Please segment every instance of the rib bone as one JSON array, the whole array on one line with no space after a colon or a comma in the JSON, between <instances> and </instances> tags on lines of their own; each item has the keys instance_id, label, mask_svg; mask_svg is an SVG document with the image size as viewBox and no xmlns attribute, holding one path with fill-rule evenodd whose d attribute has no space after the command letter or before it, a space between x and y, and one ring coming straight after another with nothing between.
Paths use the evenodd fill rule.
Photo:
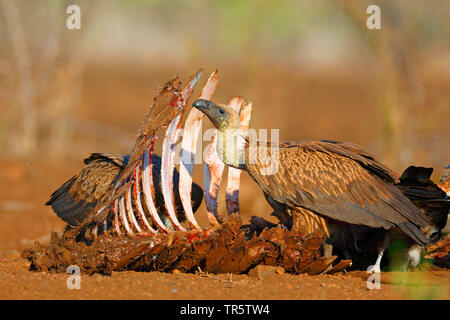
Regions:
<instances>
[{"instance_id":1,"label":"rib bone","mask_svg":"<svg viewBox=\"0 0 450 320\"><path fill-rule=\"evenodd\" d=\"M168 232L167 228L161 220L157 212L154 201L152 195L154 190L153 185L151 155L153 152L153 145L144 153L144 157L142 175L142 183L145 202L148 209L151 217L154 222L158 227L159 229L165 231L163 232Z\"/></svg>"},{"instance_id":2,"label":"rib bone","mask_svg":"<svg viewBox=\"0 0 450 320\"><path fill-rule=\"evenodd\" d=\"M133 225L136 229L138 233L141 233L142 231L136 219L135 215L133 211L131 199L132 195L131 194L131 184L125 196L126 204L126 208L128 219L131 220L131 221ZM136 183L136 181L133 182Z\"/></svg>"},{"instance_id":3,"label":"rib bone","mask_svg":"<svg viewBox=\"0 0 450 320\"><path fill-rule=\"evenodd\" d=\"M224 164L220 159L217 154L216 148L217 132L216 128L215 131L211 138L211 142L208 149L205 159L204 170L203 169L204 179L204 195L206 208L209 222L212 227L219 225L218 219L217 201L220 185L224 168Z\"/></svg>"},{"instance_id":4,"label":"rib bone","mask_svg":"<svg viewBox=\"0 0 450 320\"><path fill-rule=\"evenodd\" d=\"M195 161L195 154L202 127L202 121L204 114L200 111L194 108L192 108L186 120L185 125L182 143L181 155L179 192L184 211L190 226L196 229L201 230L194 216L191 203L192 177ZM210 100L218 84L219 79L217 69L210 76L201 93L198 99L205 99Z\"/></svg>"},{"instance_id":5,"label":"rib bone","mask_svg":"<svg viewBox=\"0 0 450 320\"><path fill-rule=\"evenodd\" d=\"M147 229L149 231L152 233L156 233L158 232L154 229L152 227L148 221L145 215L142 205L141 201L140 182L140 175L141 175L140 171L141 171L139 166L138 165L135 169L134 176L134 189L133 187L134 195L134 200L135 208L136 208L139 219L144 225Z\"/></svg>"},{"instance_id":6,"label":"rib bone","mask_svg":"<svg viewBox=\"0 0 450 320\"><path fill-rule=\"evenodd\" d=\"M122 196L119 201L119 209L120 217L124 227L128 234L134 234L133 230L130 227L127 218L127 214L125 208L125 198L126 197Z\"/></svg>"},{"instance_id":7,"label":"rib bone","mask_svg":"<svg viewBox=\"0 0 450 320\"><path fill-rule=\"evenodd\" d=\"M165 137L163 144L161 166L161 184L163 196L166 208L169 215L169 218L174 228L181 231L186 231L186 229L182 227L176 216L174 207L173 194L173 173L175 166L175 143L179 135L181 123L181 118L185 108L187 101L192 93L194 87L201 75L202 71L198 71L195 75L189 82L181 94L177 102L178 103L179 113L171 122L166 130Z\"/></svg>"}]
</instances>

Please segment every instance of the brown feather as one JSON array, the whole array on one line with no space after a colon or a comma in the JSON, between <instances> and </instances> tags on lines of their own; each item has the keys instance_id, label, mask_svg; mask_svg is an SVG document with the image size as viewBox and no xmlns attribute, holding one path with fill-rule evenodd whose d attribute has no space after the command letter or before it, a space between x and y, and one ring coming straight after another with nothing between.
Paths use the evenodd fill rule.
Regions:
<instances>
[{"instance_id":1,"label":"brown feather","mask_svg":"<svg viewBox=\"0 0 450 320\"><path fill-rule=\"evenodd\" d=\"M404 172L400 178L400 182L396 186L401 190L403 194L411 200L425 215L429 217L433 225L437 227L439 231L445 227L450 209L450 199L443 190L430 179L433 169L429 168L410 166Z\"/></svg>"},{"instance_id":2,"label":"brown feather","mask_svg":"<svg viewBox=\"0 0 450 320\"><path fill-rule=\"evenodd\" d=\"M428 219L420 211L394 184L399 181L397 176L392 170L381 164L371 155L365 152L358 145L322 140L293 143L289 142L280 143L279 156L279 169L274 175L263 175L262 170L265 166L260 159L254 164L250 163L248 148L246 155L246 168L249 174L272 200L287 208L303 207L321 216L346 223L386 229L398 227L419 243L423 244L427 243L427 239L419 229L428 223ZM270 156L270 147L267 152Z\"/></svg>"}]
</instances>

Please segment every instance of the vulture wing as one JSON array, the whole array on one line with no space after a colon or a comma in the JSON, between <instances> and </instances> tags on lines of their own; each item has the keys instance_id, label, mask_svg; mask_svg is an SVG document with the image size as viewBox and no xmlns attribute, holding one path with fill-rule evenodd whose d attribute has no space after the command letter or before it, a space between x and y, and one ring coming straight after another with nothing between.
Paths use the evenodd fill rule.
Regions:
<instances>
[{"instance_id":1,"label":"vulture wing","mask_svg":"<svg viewBox=\"0 0 450 320\"><path fill-rule=\"evenodd\" d=\"M400 178L400 182L396 185L402 192L406 196L426 215L430 218L434 225L436 225L440 230L444 228L446 224L449 210L450 210L450 200L446 193L430 179L433 169L429 168L410 166L404 172Z\"/></svg>"},{"instance_id":2,"label":"vulture wing","mask_svg":"<svg viewBox=\"0 0 450 320\"><path fill-rule=\"evenodd\" d=\"M82 169L80 173L74 176L53 193L46 205L50 205L59 217L71 225L76 225L86 219L91 209L96 206L99 201L105 201L119 173L124 167L128 160L128 155L118 154L94 153L84 160L85 165Z\"/></svg>"},{"instance_id":3,"label":"vulture wing","mask_svg":"<svg viewBox=\"0 0 450 320\"><path fill-rule=\"evenodd\" d=\"M296 143L291 142L280 143L278 171L272 175L261 175L261 168L265 167L260 163L250 164L246 162L247 170L252 177L272 199L288 207L302 207L328 218L347 223L387 229L396 226L420 244L427 244L428 240L419 229L429 221L420 211L394 184L399 179L392 171L376 161L374 157L364 151L357 145L324 140Z\"/></svg>"}]
</instances>

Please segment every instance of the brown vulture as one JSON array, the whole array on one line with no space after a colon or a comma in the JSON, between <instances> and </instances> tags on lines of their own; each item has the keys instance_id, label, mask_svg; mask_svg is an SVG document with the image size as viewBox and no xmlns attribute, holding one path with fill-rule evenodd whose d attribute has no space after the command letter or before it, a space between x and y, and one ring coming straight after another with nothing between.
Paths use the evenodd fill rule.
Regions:
<instances>
[{"instance_id":1,"label":"brown vulture","mask_svg":"<svg viewBox=\"0 0 450 320\"><path fill-rule=\"evenodd\" d=\"M267 157L262 158L259 150L263 148L269 158L272 154L271 145L278 142L251 143L250 139L243 136L239 129L239 115L226 105L219 105L207 100L199 99L194 102L192 106L203 112L218 130L217 153L224 163L246 171L261 188L268 202L272 207L282 223L289 225L296 217L310 233L318 229L330 237L341 226L355 226L363 232L370 230L378 231L395 230L402 233L420 246L428 245L430 241L421 229L434 228L431 219L424 215L417 206L403 194L397 185L400 181L397 175L357 145L326 140L318 140L299 142L279 142L273 153L278 153L277 170L267 175ZM389 243L389 237L383 236L377 244L378 257L375 266L379 268L383 253Z\"/></svg>"},{"instance_id":2,"label":"brown vulture","mask_svg":"<svg viewBox=\"0 0 450 320\"><path fill-rule=\"evenodd\" d=\"M105 201L114 187L117 179L120 175L125 167L129 159L129 155L121 154L99 153L94 153L84 160L85 165L79 174L75 175L54 192L46 205L50 205L57 215L71 226L77 225L87 218L91 210L99 203ZM153 153L152 158L153 185L155 186L155 205L163 220L166 225L171 224L165 207L161 187L161 158L157 155ZM179 220L183 221L185 217L178 190L179 176L178 171L174 170L173 180L174 190L174 198L176 213ZM203 200L203 189L193 182L191 200L194 213L198 208Z\"/></svg>"}]
</instances>

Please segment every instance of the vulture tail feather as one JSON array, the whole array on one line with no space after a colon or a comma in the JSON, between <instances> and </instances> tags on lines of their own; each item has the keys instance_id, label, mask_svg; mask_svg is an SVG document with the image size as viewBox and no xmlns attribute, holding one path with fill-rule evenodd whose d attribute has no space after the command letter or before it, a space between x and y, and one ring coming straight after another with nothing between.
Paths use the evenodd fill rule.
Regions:
<instances>
[{"instance_id":1,"label":"vulture tail feather","mask_svg":"<svg viewBox=\"0 0 450 320\"><path fill-rule=\"evenodd\" d=\"M53 193L49 201L46 202L46 205L50 205L59 218L73 226L78 224L88 217L90 210L94 207L95 203L87 202L82 200L76 201L72 198L69 191L73 181L73 178L64 184L57 190Z\"/></svg>"},{"instance_id":2,"label":"vulture tail feather","mask_svg":"<svg viewBox=\"0 0 450 320\"><path fill-rule=\"evenodd\" d=\"M403 232L409 236L418 244L422 246L426 246L430 244L430 242L426 236L412 223L410 222L403 222L396 225L403 231Z\"/></svg>"}]
</instances>

